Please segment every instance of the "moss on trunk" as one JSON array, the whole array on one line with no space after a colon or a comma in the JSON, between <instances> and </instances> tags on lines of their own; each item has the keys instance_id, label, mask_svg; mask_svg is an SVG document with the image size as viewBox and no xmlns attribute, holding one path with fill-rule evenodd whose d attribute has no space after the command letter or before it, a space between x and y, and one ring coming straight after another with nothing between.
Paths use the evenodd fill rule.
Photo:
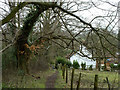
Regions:
<instances>
[{"instance_id":1,"label":"moss on trunk","mask_svg":"<svg viewBox=\"0 0 120 90\"><path fill-rule=\"evenodd\" d=\"M17 53L18 64L18 68L23 74L27 74L25 73L29 74L28 64L29 62L29 58L31 54L31 53L30 49L25 45L28 45L28 37L30 33L31 32L34 25L38 18L41 13L49 8L50 7L45 7L41 6L43 7L37 6L36 5L36 10L32 10L27 16L25 19L23 27L21 28L21 32L19 34L17 38L16 44L14 45L16 45Z\"/></svg>"}]
</instances>

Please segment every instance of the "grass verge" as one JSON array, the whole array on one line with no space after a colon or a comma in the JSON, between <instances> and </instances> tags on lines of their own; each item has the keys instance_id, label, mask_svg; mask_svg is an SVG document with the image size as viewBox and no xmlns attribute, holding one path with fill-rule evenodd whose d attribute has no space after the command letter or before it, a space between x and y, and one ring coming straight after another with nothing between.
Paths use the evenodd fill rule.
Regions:
<instances>
[{"instance_id":1,"label":"grass verge","mask_svg":"<svg viewBox=\"0 0 120 90\"><path fill-rule=\"evenodd\" d=\"M40 72L33 75L36 77L32 77L31 75L27 75L23 77L21 76L11 76L12 78L8 81L10 82L4 82L3 80L2 84L2 88L45 88L45 83L48 76L52 75L55 71L56 70L46 70L48 71ZM34 78L39 76L40 78L41 79L36 78Z\"/></svg>"}]
</instances>

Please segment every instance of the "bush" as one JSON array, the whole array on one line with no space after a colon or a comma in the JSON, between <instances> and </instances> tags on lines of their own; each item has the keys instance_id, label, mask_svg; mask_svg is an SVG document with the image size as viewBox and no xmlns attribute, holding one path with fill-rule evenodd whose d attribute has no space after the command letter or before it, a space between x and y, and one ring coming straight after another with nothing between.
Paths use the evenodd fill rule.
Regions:
<instances>
[{"instance_id":1,"label":"bush","mask_svg":"<svg viewBox=\"0 0 120 90\"><path fill-rule=\"evenodd\" d=\"M52 61L50 61L50 64L56 64Z\"/></svg>"},{"instance_id":2,"label":"bush","mask_svg":"<svg viewBox=\"0 0 120 90\"><path fill-rule=\"evenodd\" d=\"M62 64L62 67L65 63L66 65L66 59L62 57L57 57L56 60L57 65L58 64Z\"/></svg>"},{"instance_id":3,"label":"bush","mask_svg":"<svg viewBox=\"0 0 120 90\"><path fill-rule=\"evenodd\" d=\"M64 58L62 57L57 57L56 60L56 64L62 64L62 67L65 63L68 67L69 69L72 65L72 63Z\"/></svg>"},{"instance_id":4,"label":"bush","mask_svg":"<svg viewBox=\"0 0 120 90\"><path fill-rule=\"evenodd\" d=\"M114 64L112 62L110 65L111 68L114 68Z\"/></svg>"},{"instance_id":5,"label":"bush","mask_svg":"<svg viewBox=\"0 0 120 90\"><path fill-rule=\"evenodd\" d=\"M113 71L114 66L113 62L111 65L110 63L111 71Z\"/></svg>"},{"instance_id":6,"label":"bush","mask_svg":"<svg viewBox=\"0 0 120 90\"><path fill-rule=\"evenodd\" d=\"M115 70L120 69L120 64L116 65L115 65L112 63L111 65L110 63L111 71Z\"/></svg>"},{"instance_id":7,"label":"bush","mask_svg":"<svg viewBox=\"0 0 120 90\"><path fill-rule=\"evenodd\" d=\"M69 69L72 65L71 61L66 61L66 65L67 65Z\"/></svg>"},{"instance_id":8,"label":"bush","mask_svg":"<svg viewBox=\"0 0 120 90\"><path fill-rule=\"evenodd\" d=\"M90 65L89 70L93 70L92 66L94 65Z\"/></svg>"},{"instance_id":9,"label":"bush","mask_svg":"<svg viewBox=\"0 0 120 90\"><path fill-rule=\"evenodd\" d=\"M113 69L114 67L114 69L118 69L118 65L114 65Z\"/></svg>"},{"instance_id":10,"label":"bush","mask_svg":"<svg viewBox=\"0 0 120 90\"><path fill-rule=\"evenodd\" d=\"M58 64L56 62L55 67L55 69L58 69Z\"/></svg>"},{"instance_id":11,"label":"bush","mask_svg":"<svg viewBox=\"0 0 120 90\"><path fill-rule=\"evenodd\" d=\"M75 61L74 59L73 64L73 68L78 69L80 66L77 60Z\"/></svg>"},{"instance_id":12,"label":"bush","mask_svg":"<svg viewBox=\"0 0 120 90\"><path fill-rule=\"evenodd\" d=\"M5 60L2 60L2 69L4 70L11 69L14 70L12 69L16 69L17 65L17 61L16 54L17 53L15 48L16 47L12 46L11 47L7 49L7 50L2 53L2 58ZM6 58L6 56L7 56L7 57Z\"/></svg>"},{"instance_id":13,"label":"bush","mask_svg":"<svg viewBox=\"0 0 120 90\"><path fill-rule=\"evenodd\" d=\"M117 65L118 69L119 71L120 69L120 63Z\"/></svg>"},{"instance_id":14,"label":"bush","mask_svg":"<svg viewBox=\"0 0 120 90\"><path fill-rule=\"evenodd\" d=\"M82 70L85 70L86 66L86 65L87 64L82 62L81 64Z\"/></svg>"}]
</instances>

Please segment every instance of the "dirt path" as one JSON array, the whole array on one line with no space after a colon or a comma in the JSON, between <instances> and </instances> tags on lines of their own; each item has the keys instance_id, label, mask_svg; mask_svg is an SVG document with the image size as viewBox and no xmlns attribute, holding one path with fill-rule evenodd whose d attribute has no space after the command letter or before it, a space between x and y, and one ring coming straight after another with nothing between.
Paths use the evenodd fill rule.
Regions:
<instances>
[{"instance_id":1,"label":"dirt path","mask_svg":"<svg viewBox=\"0 0 120 90\"><path fill-rule=\"evenodd\" d=\"M57 70L56 72L52 74L52 75L48 77L45 85L46 85L46 88L54 88L55 82L57 78L59 72Z\"/></svg>"}]
</instances>

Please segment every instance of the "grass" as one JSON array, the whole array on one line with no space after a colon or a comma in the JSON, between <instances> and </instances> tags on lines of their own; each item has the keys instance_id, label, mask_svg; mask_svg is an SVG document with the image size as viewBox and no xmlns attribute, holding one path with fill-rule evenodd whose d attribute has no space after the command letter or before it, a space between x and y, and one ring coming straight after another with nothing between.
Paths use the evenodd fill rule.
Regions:
<instances>
[{"instance_id":1,"label":"grass","mask_svg":"<svg viewBox=\"0 0 120 90\"><path fill-rule=\"evenodd\" d=\"M101 88L108 88L108 85L106 81L106 77L108 77L109 81L110 85L111 83L111 88L117 88L118 86L118 73L116 72L100 71L93 71L83 70L85 71L81 70L75 69L74 76L73 88L76 88L77 87L77 83L79 76L80 71L82 74L81 79L80 88L93 88L94 86L94 78L97 73L98 77L98 87ZM71 82L71 69L69 69L68 74L69 72L68 78L68 82L66 85L65 80L62 79L62 71L59 71L61 75L61 77L60 75L58 80L57 78L56 87L59 88L70 88Z\"/></svg>"},{"instance_id":2,"label":"grass","mask_svg":"<svg viewBox=\"0 0 120 90\"><path fill-rule=\"evenodd\" d=\"M40 79L37 79L31 76L32 75L27 75L23 77L22 76L18 76L12 77L13 78L8 81L10 82L4 82L3 80L2 85L2 87L5 88L45 88L45 83L48 76L52 75L55 71L56 70L47 70L49 71L41 72L34 74L34 76L38 77L36 76L40 76Z\"/></svg>"},{"instance_id":3,"label":"grass","mask_svg":"<svg viewBox=\"0 0 120 90\"><path fill-rule=\"evenodd\" d=\"M99 88L107 88L108 86L108 85L106 81L106 77L108 77L109 81L109 83L112 85L110 86L114 88L118 87L118 73L117 72L113 72L103 71L104 72L96 71L85 71L75 70L75 73L74 80L77 81L79 76L78 76L80 72L82 73L81 84L81 86L79 87L84 88L89 88L87 87L92 88L94 87L94 78L97 73L98 77L98 84Z\"/></svg>"},{"instance_id":4,"label":"grass","mask_svg":"<svg viewBox=\"0 0 120 90\"><path fill-rule=\"evenodd\" d=\"M73 88L76 88L77 87L77 83L79 76L80 71L82 74L81 79L80 88L93 88L94 86L94 78L97 73L98 77L98 87L101 88L107 88L108 86L106 80L106 78L107 76L111 85L111 89L112 87L114 88L118 87L118 73L116 72L100 71L102 72L98 71L93 71L83 70L85 71L81 70L75 69L74 77ZM2 86L3 84L3 88L45 88L45 84L47 77L52 75L55 71L56 70L47 70L49 71L41 72L34 74L34 76L40 76L40 79L32 78L34 77L27 75L28 76L24 76L23 79L20 78L22 78L21 76L10 77L12 78L8 81L10 82L4 82L3 80ZM62 73L62 72L60 69L59 72L57 79L55 83L55 88L70 88L71 82L71 74L72 72L71 71L73 70L69 69L68 70L68 81L67 85L64 78L63 80ZM21 79L23 81L21 83Z\"/></svg>"},{"instance_id":5,"label":"grass","mask_svg":"<svg viewBox=\"0 0 120 90\"><path fill-rule=\"evenodd\" d=\"M59 72L57 79L55 83L55 88L65 88L66 86L65 80L63 79L62 75L62 71L60 69Z\"/></svg>"}]
</instances>

